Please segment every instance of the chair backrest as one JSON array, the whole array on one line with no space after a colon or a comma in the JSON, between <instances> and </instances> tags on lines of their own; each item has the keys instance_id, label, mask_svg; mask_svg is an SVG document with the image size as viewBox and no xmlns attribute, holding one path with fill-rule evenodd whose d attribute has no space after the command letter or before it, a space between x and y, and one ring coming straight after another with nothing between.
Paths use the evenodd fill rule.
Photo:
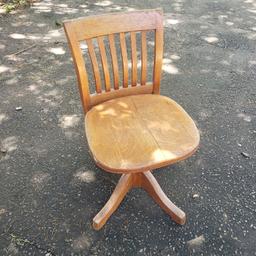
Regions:
<instances>
[{"instance_id":1,"label":"chair backrest","mask_svg":"<svg viewBox=\"0 0 256 256\"><path fill-rule=\"evenodd\" d=\"M155 10L146 10L121 13L114 13L103 15L93 16L64 22L64 27L72 53L78 80L80 92L84 110L86 112L92 107L98 104L111 99L128 95L152 93L159 94L162 65L163 45L163 24L162 11L157 9ZM154 55L153 78L151 83L147 83L147 38L146 36L148 31L154 31ZM91 94L89 89L88 78L82 52L80 45L82 41L86 42L91 61L95 82L95 93ZM136 33L141 33L141 72L140 83L138 83L137 64L138 64L137 55ZM122 85L120 86L119 77L120 73L119 71L117 54L115 42L115 35L119 35L122 63ZM126 33L130 33L131 57L131 85L128 84L128 75L129 75L126 39L125 40ZM106 50L104 42L104 38L108 38L110 51L113 76L113 86L111 86L110 74ZM99 67L94 47L93 39L96 39L98 45L103 73L104 81L104 89L102 84Z\"/></svg>"}]
</instances>

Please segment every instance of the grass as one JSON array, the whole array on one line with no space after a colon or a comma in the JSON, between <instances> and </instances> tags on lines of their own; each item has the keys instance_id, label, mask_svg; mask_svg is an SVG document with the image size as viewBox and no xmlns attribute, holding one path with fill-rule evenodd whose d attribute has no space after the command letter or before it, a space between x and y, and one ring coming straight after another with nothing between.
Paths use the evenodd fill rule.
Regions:
<instances>
[{"instance_id":1,"label":"grass","mask_svg":"<svg viewBox=\"0 0 256 256\"><path fill-rule=\"evenodd\" d=\"M5 10L6 13L9 13L16 9L28 6L31 6L33 4L34 0L0 0L0 5L2 5L4 10Z\"/></svg>"}]
</instances>

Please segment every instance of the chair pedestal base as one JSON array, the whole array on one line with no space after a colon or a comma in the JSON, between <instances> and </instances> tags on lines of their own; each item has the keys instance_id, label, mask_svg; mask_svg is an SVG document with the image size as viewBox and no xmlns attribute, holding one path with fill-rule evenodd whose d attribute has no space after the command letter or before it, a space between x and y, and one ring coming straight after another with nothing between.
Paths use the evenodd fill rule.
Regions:
<instances>
[{"instance_id":1,"label":"chair pedestal base","mask_svg":"<svg viewBox=\"0 0 256 256\"><path fill-rule=\"evenodd\" d=\"M148 193L163 210L177 223L183 225L186 221L186 217L185 213L169 200L154 177L150 171L145 172L135 173L123 174L120 179L115 189L110 198L105 205L98 214L94 217L93 222L93 226L96 231L102 228L109 218L118 207L121 202L130 189L134 187L138 187L142 188L148 192Z\"/></svg>"}]
</instances>

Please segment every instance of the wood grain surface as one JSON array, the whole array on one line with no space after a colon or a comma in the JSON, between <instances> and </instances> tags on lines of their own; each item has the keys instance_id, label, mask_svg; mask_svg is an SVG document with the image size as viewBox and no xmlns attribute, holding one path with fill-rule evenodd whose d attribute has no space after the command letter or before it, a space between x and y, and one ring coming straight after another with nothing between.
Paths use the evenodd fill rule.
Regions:
<instances>
[{"instance_id":1,"label":"wood grain surface","mask_svg":"<svg viewBox=\"0 0 256 256\"><path fill-rule=\"evenodd\" d=\"M164 96L147 94L148 95L140 95L124 97L102 103L92 108L87 114L85 120L86 134L91 152L97 164L104 169L108 171L125 173L130 172L138 172L158 168L176 162L189 156L197 149L199 142L199 134L195 124L183 108L179 106L176 102Z\"/></svg>"}]
</instances>

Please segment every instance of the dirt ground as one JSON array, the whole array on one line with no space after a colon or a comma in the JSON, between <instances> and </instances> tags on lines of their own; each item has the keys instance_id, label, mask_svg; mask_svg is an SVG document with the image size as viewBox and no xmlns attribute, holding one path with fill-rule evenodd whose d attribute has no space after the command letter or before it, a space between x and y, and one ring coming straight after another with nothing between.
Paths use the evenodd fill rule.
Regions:
<instances>
[{"instance_id":1,"label":"dirt ground","mask_svg":"<svg viewBox=\"0 0 256 256\"><path fill-rule=\"evenodd\" d=\"M7 15L0 14L0 211L0 255L187 255L256 255L256 80L256 0L174 0L148 1L144 0L88 1L43 0L30 7ZM138 189L131 191L103 229L97 232L92 229L92 219L104 204L112 192L119 177L105 172L96 167L89 154L84 133L83 115L71 56L61 25L62 20L96 14L157 7L162 7L165 14L165 47L162 84L162 94L170 97L183 106L196 122L201 134L201 147L194 156L180 163L159 170L153 173L168 196L187 213L188 219L186 226L178 226L151 200L145 192ZM196 193L199 197L193 198Z\"/></svg>"}]
</instances>

